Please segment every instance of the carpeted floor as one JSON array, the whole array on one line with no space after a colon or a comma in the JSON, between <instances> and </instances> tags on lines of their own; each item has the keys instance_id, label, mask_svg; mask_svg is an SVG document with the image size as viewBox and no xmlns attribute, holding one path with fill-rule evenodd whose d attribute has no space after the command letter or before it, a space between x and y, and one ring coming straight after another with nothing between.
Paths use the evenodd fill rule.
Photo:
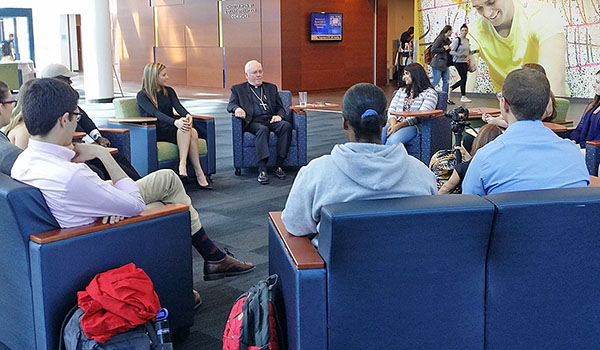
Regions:
<instances>
[{"instance_id":1,"label":"carpeted floor","mask_svg":"<svg viewBox=\"0 0 600 350\"><path fill-rule=\"evenodd\" d=\"M175 349L199 349L208 350L221 348L223 330L231 307L239 295L259 280L268 277L268 242L267 235L268 225L267 212L282 210L297 170L292 168L287 170L288 177L282 181L271 175L270 185L262 185L257 182L257 169L242 169L241 176L234 176L231 140L231 116L225 112L225 104L221 102L192 101L188 100L183 102L193 114L209 115L215 117L217 138L217 172L213 177L215 191L188 190L208 235L222 248L227 248L239 258L257 264L256 269L251 273L237 277L208 282L203 281L203 260L198 253L194 251L194 286L203 296L203 305L196 311L194 324L188 338L176 344ZM308 154L309 160L329 153L334 144L345 142L345 136L341 127L341 113L308 111Z\"/></svg>"}]
</instances>

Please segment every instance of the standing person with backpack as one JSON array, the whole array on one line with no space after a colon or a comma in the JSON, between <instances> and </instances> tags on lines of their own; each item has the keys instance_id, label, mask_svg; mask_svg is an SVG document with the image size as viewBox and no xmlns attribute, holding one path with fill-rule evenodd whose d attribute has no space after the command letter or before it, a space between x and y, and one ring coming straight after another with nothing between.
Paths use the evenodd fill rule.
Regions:
<instances>
[{"instance_id":1,"label":"standing person with backpack","mask_svg":"<svg viewBox=\"0 0 600 350\"><path fill-rule=\"evenodd\" d=\"M451 86L450 90L453 90L460 86L461 92L461 103L469 103L473 101L466 97L466 87L468 68L468 62L470 54L470 42L467 36L468 32L468 28L466 24L463 24L460 29L460 35L455 38L451 45L450 53L454 61L454 65L461 79Z\"/></svg>"},{"instance_id":2,"label":"standing person with backpack","mask_svg":"<svg viewBox=\"0 0 600 350\"><path fill-rule=\"evenodd\" d=\"M13 61L15 60L14 49L14 34L10 33L8 37L8 40L2 41L2 61L6 61L8 62Z\"/></svg>"},{"instance_id":3,"label":"standing person with backpack","mask_svg":"<svg viewBox=\"0 0 600 350\"><path fill-rule=\"evenodd\" d=\"M452 33L452 28L450 25L446 25L437 37L431 47L431 51L434 56L430 64L433 71L433 79L432 84L435 88L442 78L442 91L449 93L449 88L448 80L449 78L449 72L448 68L451 64L451 57L449 53L451 49L450 45L451 43L449 39ZM448 99L448 104L454 104L454 102Z\"/></svg>"}]
</instances>

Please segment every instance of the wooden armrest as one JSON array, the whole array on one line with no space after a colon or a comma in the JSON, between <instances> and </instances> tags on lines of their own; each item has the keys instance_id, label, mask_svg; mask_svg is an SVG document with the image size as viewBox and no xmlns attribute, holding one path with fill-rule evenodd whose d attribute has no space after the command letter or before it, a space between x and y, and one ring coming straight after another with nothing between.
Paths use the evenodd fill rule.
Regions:
<instances>
[{"instance_id":1,"label":"wooden armrest","mask_svg":"<svg viewBox=\"0 0 600 350\"><path fill-rule=\"evenodd\" d=\"M214 120L214 117L206 116L202 116L192 115L193 120L194 119L203 120Z\"/></svg>"},{"instance_id":2,"label":"wooden armrest","mask_svg":"<svg viewBox=\"0 0 600 350\"><path fill-rule=\"evenodd\" d=\"M600 140L595 140L591 141L587 141L586 144L592 146L600 146Z\"/></svg>"},{"instance_id":3,"label":"wooden armrest","mask_svg":"<svg viewBox=\"0 0 600 350\"><path fill-rule=\"evenodd\" d=\"M98 130L102 133L128 133L129 131L129 129L125 129L107 128L101 128Z\"/></svg>"},{"instance_id":4,"label":"wooden armrest","mask_svg":"<svg viewBox=\"0 0 600 350\"><path fill-rule=\"evenodd\" d=\"M84 137L85 137L86 133L85 132L81 132L75 131L73 134L73 139L80 139Z\"/></svg>"},{"instance_id":5,"label":"wooden armrest","mask_svg":"<svg viewBox=\"0 0 600 350\"><path fill-rule=\"evenodd\" d=\"M114 224L104 224L101 222L102 218L100 218L94 223L87 225L78 227L53 230L33 235L30 235L30 240L39 244L44 244L67 239L111 228L148 220L163 216L181 212L188 210L188 206L182 204L175 203L144 210L140 215L122 220Z\"/></svg>"},{"instance_id":6,"label":"wooden armrest","mask_svg":"<svg viewBox=\"0 0 600 350\"><path fill-rule=\"evenodd\" d=\"M390 112L391 115L405 117L432 117L430 118L440 117L444 116L444 111L442 110L425 110L421 111L408 111L394 112Z\"/></svg>"},{"instance_id":7,"label":"wooden armrest","mask_svg":"<svg viewBox=\"0 0 600 350\"><path fill-rule=\"evenodd\" d=\"M316 269L325 267L324 261L315 248L308 237L296 236L291 235L286 229L281 219L281 212L269 212L269 218L274 225L280 238L284 244L288 252L298 269Z\"/></svg>"},{"instance_id":8,"label":"wooden armrest","mask_svg":"<svg viewBox=\"0 0 600 350\"><path fill-rule=\"evenodd\" d=\"M556 133L565 132L569 129L568 128L561 125L549 122L543 122L544 126L548 127L549 128L554 132Z\"/></svg>"},{"instance_id":9,"label":"wooden armrest","mask_svg":"<svg viewBox=\"0 0 600 350\"><path fill-rule=\"evenodd\" d=\"M123 119L109 119L108 122L116 123L133 127L140 128L155 128L156 126L156 124L149 124L143 123L131 122L123 121Z\"/></svg>"},{"instance_id":10,"label":"wooden armrest","mask_svg":"<svg viewBox=\"0 0 600 350\"><path fill-rule=\"evenodd\" d=\"M558 124L560 125L571 124L574 122L571 120L567 120L563 121L552 121L552 123Z\"/></svg>"},{"instance_id":11,"label":"wooden armrest","mask_svg":"<svg viewBox=\"0 0 600 350\"><path fill-rule=\"evenodd\" d=\"M338 108L339 106L338 104L326 102L321 102L323 103L312 103L305 105L307 106L294 105L290 106L290 109L297 112L303 111L309 109L329 109Z\"/></svg>"},{"instance_id":12,"label":"wooden armrest","mask_svg":"<svg viewBox=\"0 0 600 350\"><path fill-rule=\"evenodd\" d=\"M489 114L493 116L497 116L500 115L500 111L498 108L482 107L471 107L473 108L468 108L469 114L469 118L474 117L480 117L484 114Z\"/></svg>"},{"instance_id":13,"label":"wooden armrest","mask_svg":"<svg viewBox=\"0 0 600 350\"><path fill-rule=\"evenodd\" d=\"M139 123L156 122L158 118L152 117L130 117L126 118L121 118L111 119L107 120L110 122L119 123Z\"/></svg>"}]
</instances>

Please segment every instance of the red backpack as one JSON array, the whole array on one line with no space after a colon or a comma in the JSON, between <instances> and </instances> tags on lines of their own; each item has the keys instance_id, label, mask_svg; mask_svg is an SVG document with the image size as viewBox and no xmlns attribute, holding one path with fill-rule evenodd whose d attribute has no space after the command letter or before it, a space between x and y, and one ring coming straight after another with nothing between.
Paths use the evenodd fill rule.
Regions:
<instances>
[{"instance_id":1,"label":"red backpack","mask_svg":"<svg viewBox=\"0 0 600 350\"><path fill-rule=\"evenodd\" d=\"M223 350L284 350L285 346L279 337L282 333L275 307L272 301L272 289L277 282L278 276L275 274L270 276L265 280L259 282L238 298L232 308L228 318L223 337Z\"/></svg>"}]
</instances>

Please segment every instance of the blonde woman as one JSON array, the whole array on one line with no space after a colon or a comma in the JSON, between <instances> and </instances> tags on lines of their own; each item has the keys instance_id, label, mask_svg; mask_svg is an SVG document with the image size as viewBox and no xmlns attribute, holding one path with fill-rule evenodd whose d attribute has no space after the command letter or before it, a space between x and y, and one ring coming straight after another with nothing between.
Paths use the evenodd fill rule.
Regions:
<instances>
[{"instance_id":1,"label":"blonde woman","mask_svg":"<svg viewBox=\"0 0 600 350\"><path fill-rule=\"evenodd\" d=\"M19 98L16 106L13 110L11 119L5 130L5 132L11 143L23 150L27 148L29 141L29 137L30 135L25 125L23 120L22 109L22 100L23 99ZM24 95L24 93L35 79L33 79L28 81L21 86L19 90L19 97Z\"/></svg>"},{"instance_id":2,"label":"blonde woman","mask_svg":"<svg viewBox=\"0 0 600 350\"><path fill-rule=\"evenodd\" d=\"M197 181L201 189L212 189L205 176L199 160L198 137L198 132L193 126L192 116L181 104L173 88L167 86L168 78L166 67L160 63L150 63L145 66L143 74L142 88L137 95L137 101L143 116L157 117L157 140L177 144L179 151L179 175L183 178L187 178L187 159L189 158L195 170ZM181 117L176 117L173 112L174 108Z\"/></svg>"}]
</instances>

